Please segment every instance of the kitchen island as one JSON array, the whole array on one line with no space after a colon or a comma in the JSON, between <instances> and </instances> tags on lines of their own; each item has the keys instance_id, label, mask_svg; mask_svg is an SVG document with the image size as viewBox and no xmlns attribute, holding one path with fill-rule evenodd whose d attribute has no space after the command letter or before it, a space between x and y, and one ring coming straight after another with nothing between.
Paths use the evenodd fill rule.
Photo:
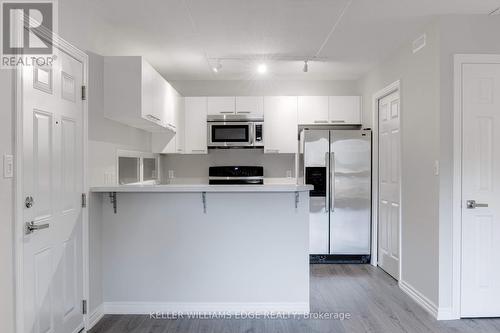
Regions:
<instances>
[{"instance_id":1,"label":"kitchen island","mask_svg":"<svg viewBox=\"0 0 500 333\"><path fill-rule=\"evenodd\" d=\"M177 185L111 186L90 188L90 312L96 312L91 318L103 314L149 314L153 312L172 313L201 312L255 313L276 312L309 312L309 191L313 187L287 184L274 185Z\"/></svg>"}]
</instances>

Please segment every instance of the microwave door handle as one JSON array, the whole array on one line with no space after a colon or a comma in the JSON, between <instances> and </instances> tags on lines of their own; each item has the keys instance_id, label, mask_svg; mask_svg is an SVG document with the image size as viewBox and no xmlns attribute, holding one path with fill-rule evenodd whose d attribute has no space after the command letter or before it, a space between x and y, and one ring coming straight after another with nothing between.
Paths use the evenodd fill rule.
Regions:
<instances>
[{"instance_id":1,"label":"microwave door handle","mask_svg":"<svg viewBox=\"0 0 500 333\"><path fill-rule=\"evenodd\" d=\"M335 211L335 202L336 182L335 170L336 166L335 157L335 153L331 151L330 158L330 174L331 172L330 181L331 186L330 203L330 211L333 212Z\"/></svg>"},{"instance_id":2,"label":"microwave door handle","mask_svg":"<svg viewBox=\"0 0 500 333\"><path fill-rule=\"evenodd\" d=\"M255 124L252 124L252 126L249 126L249 145L252 146L254 145L255 126Z\"/></svg>"}]
</instances>

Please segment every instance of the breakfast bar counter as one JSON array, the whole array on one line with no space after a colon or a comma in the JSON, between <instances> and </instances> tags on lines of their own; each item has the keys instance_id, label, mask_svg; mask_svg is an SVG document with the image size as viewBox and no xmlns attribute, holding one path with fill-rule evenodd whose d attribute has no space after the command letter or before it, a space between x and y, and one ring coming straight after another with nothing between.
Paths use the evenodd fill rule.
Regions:
<instances>
[{"instance_id":1,"label":"breakfast bar counter","mask_svg":"<svg viewBox=\"0 0 500 333\"><path fill-rule=\"evenodd\" d=\"M257 313L274 312L309 312L309 191L312 187L289 184L271 184L267 185L182 185L106 186L92 188L89 195L91 252L90 261L91 289L90 311L98 309L107 314L164 312L168 313L201 312Z\"/></svg>"}]
</instances>

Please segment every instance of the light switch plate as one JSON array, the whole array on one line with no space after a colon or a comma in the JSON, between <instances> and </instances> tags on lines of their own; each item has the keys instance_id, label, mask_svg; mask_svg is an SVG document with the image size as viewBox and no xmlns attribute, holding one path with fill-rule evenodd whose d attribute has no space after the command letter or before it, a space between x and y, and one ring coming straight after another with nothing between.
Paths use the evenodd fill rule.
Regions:
<instances>
[{"instance_id":1,"label":"light switch plate","mask_svg":"<svg viewBox=\"0 0 500 333\"><path fill-rule=\"evenodd\" d=\"M3 163L4 173L4 178L13 178L14 172L14 166L13 155L5 154L4 155Z\"/></svg>"},{"instance_id":2,"label":"light switch plate","mask_svg":"<svg viewBox=\"0 0 500 333\"><path fill-rule=\"evenodd\" d=\"M435 176L439 176L440 172L440 165L438 160L436 160L434 164L434 172Z\"/></svg>"}]
</instances>

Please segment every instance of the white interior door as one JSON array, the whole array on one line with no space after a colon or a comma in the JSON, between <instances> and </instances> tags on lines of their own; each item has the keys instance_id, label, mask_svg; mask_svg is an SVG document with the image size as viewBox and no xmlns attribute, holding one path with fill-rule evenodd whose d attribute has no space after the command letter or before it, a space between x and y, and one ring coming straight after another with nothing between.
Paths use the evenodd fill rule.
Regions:
<instances>
[{"instance_id":1,"label":"white interior door","mask_svg":"<svg viewBox=\"0 0 500 333\"><path fill-rule=\"evenodd\" d=\"M83 112L81 94L83 71L83 64L62 51L56 51L57 60L51 69L24 67L23 72L23 197L33 199L33 206L24 205L23 222L33 222L34 227L43 229L25 232L23 243L23 285L24 333L75 333L83 327L82 302L83 297L82 266L82 219L81 196L83 189Z\"/></svg>"},{"instance_id":2,"label":"white interior door","mask_svg":"<svg viewBox=\"0 0 500 333\"><path fill-rule=\"evenodd\" d=\"M399 264L400 256L399 252L400 236L400 103L399 90L379 100L379 188L378 211L378 265L385 271L396 279L399 280Z\"/></svg>"},{"instance_id":3,"label":"white interior door","mask_svg":"<svg viewBox=\"0 0 500 333\"><path fill-rule=\"evenodd\" d=\"M498 260L500 253L500 102L500 64L465 64L462 68L463 137L462 186L462 258L461 317L500 317L500 266Z\"/></svg>"}]
</instances>

